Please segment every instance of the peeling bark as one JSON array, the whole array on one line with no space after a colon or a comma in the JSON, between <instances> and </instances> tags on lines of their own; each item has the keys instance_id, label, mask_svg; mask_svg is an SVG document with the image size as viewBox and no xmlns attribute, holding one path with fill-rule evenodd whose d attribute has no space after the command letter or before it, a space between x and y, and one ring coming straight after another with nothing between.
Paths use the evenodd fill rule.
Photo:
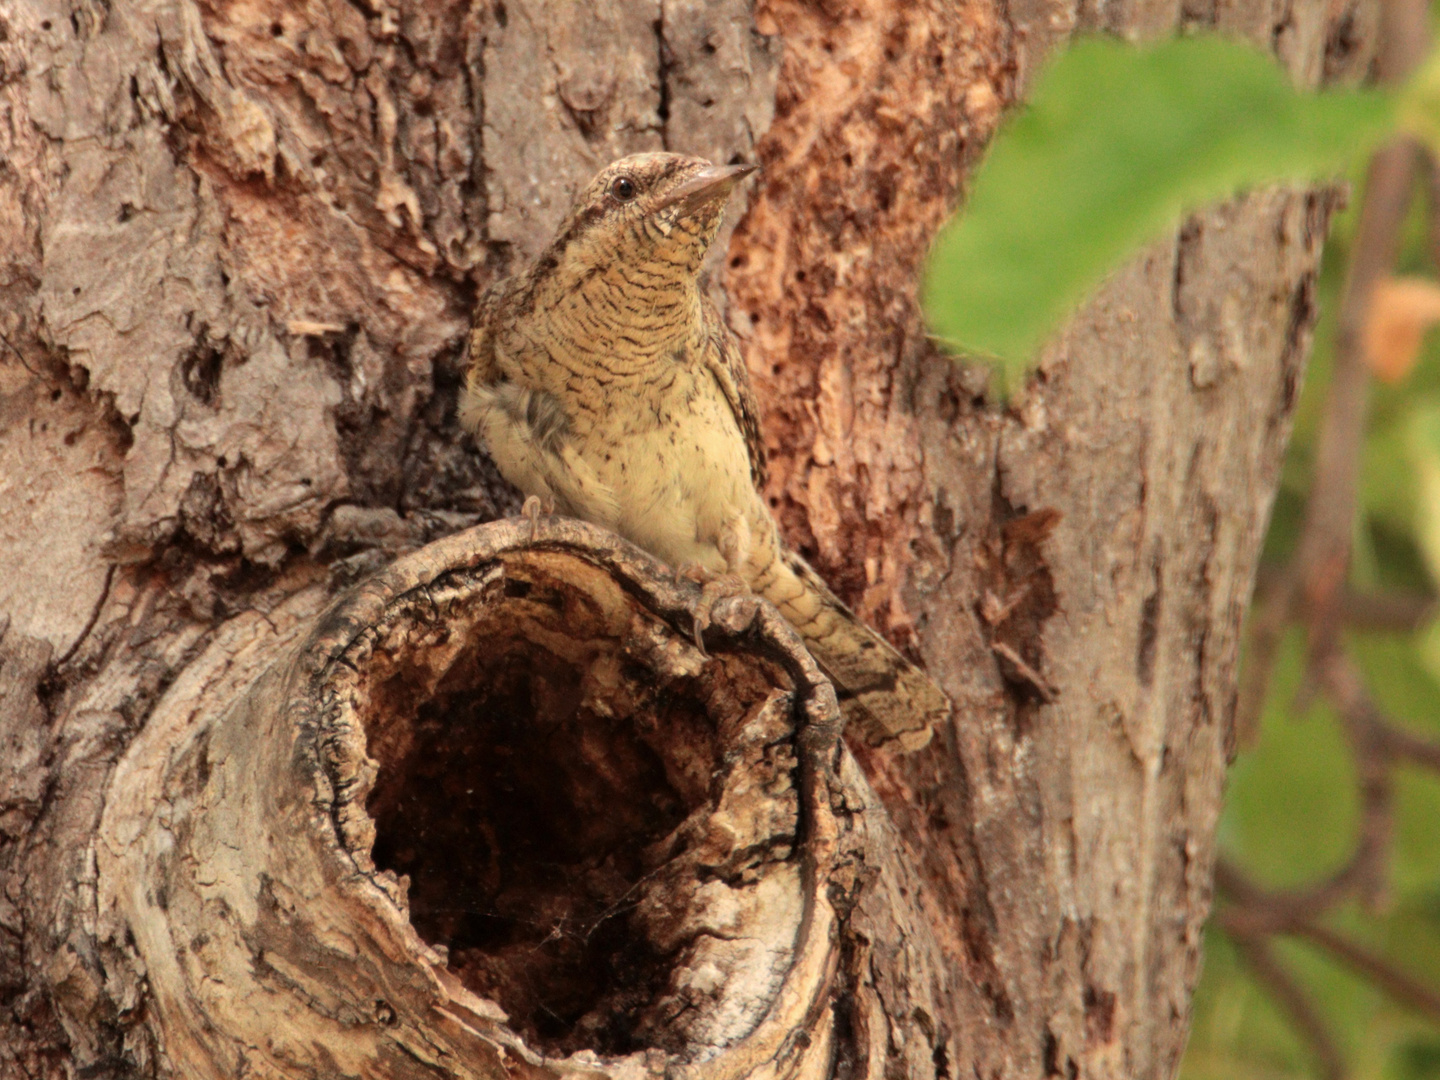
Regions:
<instances>
[{"instance_id":1,"label":"peeling bark","mask_svg":"<svg viewBox=\"0 0 1440 1080\"><path fill-rule=\"evenodd\" d=\"M1034 379L1008 411L984 404L984 374L938 355L922 333L915 275L985 142L1048 50L1079 28L1142 37L1209 25L1272 49L1306 85L1363 73L1374 37L1374 3L1105 4L761 0L378 2L0 0L0 563L0 944L0 1077L236 1075L242 1061L272 1076L694 1073L913 1077L1170 1076L1181 1052L1210 888L1214 825L1229 747L1238 633L1306 353L1330 194L1266 190L1193 218L1119 274L1049 347ZM615 155L660 147L764 165L750 207L714 261L763 402L773 503L789 537L863 613L923 660L956 699L955 722L926 753L896 761L836 747L825 685L768 612L730 603L704 657L690 643L693 593L582 527L544 522L536 550L513 525L461 531L516 510L518 499L454 424L460 345L475 290L544 243L575 187Z\"/></svg>"}]
</instances>

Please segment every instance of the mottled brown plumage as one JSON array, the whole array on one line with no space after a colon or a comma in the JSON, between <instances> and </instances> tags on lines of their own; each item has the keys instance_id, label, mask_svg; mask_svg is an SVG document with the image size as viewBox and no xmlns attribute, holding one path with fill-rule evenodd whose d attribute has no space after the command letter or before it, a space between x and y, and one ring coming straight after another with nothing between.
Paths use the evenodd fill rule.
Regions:
<instances>
[{"instance_id":1,"label":"mottled brown plumage","mask_svg":"<svg viewBox=\"0 0 1440 1080\"><path fill-rule=\"evenodd\" d=\"M948 699L927 677L853 616L800 557L784 549L760 492L766 475L756 404L736 341L699 285L701 262L721 223L727 198L749 167L716 167L700 159L654 152L625 158L604 169L580 195L554 241L525 272L492 285L480 301L474 323L462 420L483 440L504 475L529 495L553 502L558 511L614 530L677 568L696 566L713 575L732 574L773 603L795 626L836 685L845 714L875 743L892 741L909 750L926 744L934 722L948 714Z\"/></svg>"}]
</instances>

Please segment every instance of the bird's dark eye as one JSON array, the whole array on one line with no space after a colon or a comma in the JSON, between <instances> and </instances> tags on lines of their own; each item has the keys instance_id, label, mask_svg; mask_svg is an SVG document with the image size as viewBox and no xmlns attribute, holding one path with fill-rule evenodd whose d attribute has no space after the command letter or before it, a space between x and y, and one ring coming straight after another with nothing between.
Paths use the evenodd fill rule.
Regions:
<instances>
[{"instance_id":1,"label":"bird's dark eye","mask_svg":"<svg viewBox=\"0 0 1440 1080\"><path fill-rule=\"evenodd\" d=\"M637 194L637 188L635 183L629 176L620 176L611 185L611 195L618 201L623 203L633 200Z\"/></svg>"}]
</instances>

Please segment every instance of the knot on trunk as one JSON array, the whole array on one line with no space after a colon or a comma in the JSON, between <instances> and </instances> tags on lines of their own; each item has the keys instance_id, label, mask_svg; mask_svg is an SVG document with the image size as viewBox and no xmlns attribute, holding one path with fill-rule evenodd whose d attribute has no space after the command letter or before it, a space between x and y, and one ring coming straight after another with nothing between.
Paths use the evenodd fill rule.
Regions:
<instances>
[{"instance_id":1,"label":"knot on trunk","mask_svg":"<svg viewBox=\"0 0 1440 1080\"><path fill-rule=\"evenodd\" d=\"M101 909L110 938L136 953L150 986L142 1039L166 1069L188 1077L266 1075L500 1076L516 1069L713 1077L817 1075L832 1061L829 1002L840 947L831 896L839 830L831 808L839 719L833 692L784 620L759 600L739 597L719 604L704 653L691 640L698 591L621 541L581 523L550 521L531 544L528 523L497 523L446 539L403 559L332 606L258 642L228 641L226 664L202 664L186 717L170 716L137 740L113 781L100 858Z\"/></svg>"}]
</instances>

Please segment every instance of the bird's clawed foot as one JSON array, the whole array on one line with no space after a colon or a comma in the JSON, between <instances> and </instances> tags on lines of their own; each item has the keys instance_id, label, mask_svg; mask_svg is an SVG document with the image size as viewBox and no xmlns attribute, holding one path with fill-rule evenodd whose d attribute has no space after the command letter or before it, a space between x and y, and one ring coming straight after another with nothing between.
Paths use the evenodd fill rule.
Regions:
<instances>
[{"instance_id":1,"label":"bird's clawed foot","mask_svg":"<svg viewBox=\"0 0 1440 1080\"><path fill-rule=\"evenodd\" d=\"M536 495L530 495L525 500L522 506L521 515L527 519L530 525L529 543L534 543L537 536L539 519L542 515L549 516L553 515L555 511L555 501L553 496L548 496L542 501L541 497Z\"/></svg>"},{"instance_id":2,"label":"bird's clawed foot","mask_svg":"<svg viewBox=\"0 0 1440 1080\"><path fill-rule=\"evenodd\" d=\"M745 581L734 573L718 573L698 564L689 564L681 569L679 575L701 586L701 595L696 607L693 630L695 643L702 654L706 654L702 633L711 625L715 606L724 599L748 595L751 590Z\"/></svg>"}]
</instances>

